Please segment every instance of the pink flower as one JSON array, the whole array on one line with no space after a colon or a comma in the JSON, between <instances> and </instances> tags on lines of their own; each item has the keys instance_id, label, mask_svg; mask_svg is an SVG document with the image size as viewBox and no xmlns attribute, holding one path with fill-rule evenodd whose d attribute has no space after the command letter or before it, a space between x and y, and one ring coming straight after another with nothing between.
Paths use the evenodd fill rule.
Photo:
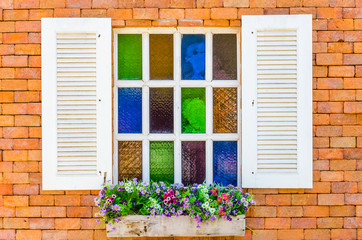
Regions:
<instances>
[{"instance_id":1,"label":"pink flower","mask_svg":"<svg viewBox=\"0 0 362 240\"><path fill-rule=\"evenodd\" d=\"M221 203L222 201L223 200L219 197L218 199L217 197L217 202Z\"/></svg>"},{"instance_id":2,"label":"pink flower","mask_svg":"<svg viewBox=\"0 0 362 240\"><path fill-rule=\"evenodd\" d=\"M226 213L222 210L219 210L218 213L218 214L222 216Z\"/></svg>"}]
</instances>

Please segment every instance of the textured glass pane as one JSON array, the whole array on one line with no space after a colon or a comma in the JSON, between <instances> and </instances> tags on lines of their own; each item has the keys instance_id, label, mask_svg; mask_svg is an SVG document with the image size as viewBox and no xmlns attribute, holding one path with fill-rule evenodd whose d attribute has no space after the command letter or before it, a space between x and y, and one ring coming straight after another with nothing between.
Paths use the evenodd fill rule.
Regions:
<instances>
[{"instance_id":1,"label":"textured glass pane","mask_svg":"<svg viewBox=\"0 0 362 240\"><path fill-rule=\"evenodd\" d=\"M182 111L182 133L205 133L205 113L206 109L205 104L205 88L182 88L182 101L181 105Z\"/></svg>"},{"instance_id":2,"label":"textured glass pane","mask_svg":"<svg viewBox=\"0 0 362 240\"><path fill-rule=\"evenodd\" d=\"M119 88L118 91L118 133L142 133L142 88Z\"/></svg>"},{"instance_id":3,"label":"textured glass pane","mask_svg":"<svg viewBox=\"0 0 362 240\"><path fill-rule=\"evenodd\" d=\"M206 174L205 165L205 142L191 141L182 142L182 183L186 185L197 183L203 183L205 179Z\"/></svg>"},{"instance_id":4,"label":"textured glass pane","mask_svg":"<svg viewBox=\"0 0 362 240\"><path fill-rule=\"evenodd\" d=\"M236 133L237 131L237 88L214 88L213 91L213 129L214 133Z\"/></svg>"},{"instance_id":5,"label":"textured glass pane","mask_svg":"<svg viewBox=\"0 0 362 240\"><path fill-rule=\"evenodd\" d=\"M126 80L138 80L142 79L142 34L122 34L118 36L118 78Z\"/></svg>"},{"instance_id":6,"label":"textured glass pane","mask_svg":"<svg viewBox=\"0 0 362 240\"><path fill-rule=\"evenodd\" d=\"M213 79L220 80L228 80L237 79L237 42L235 34L214 34L213 37Z\"/></svg>"},{"instance_id":7,"label":"textured glass pane","mask_svg":"<svg viewBox=\"0 0 362 240\"><path fill-rule=\"evenodd\" d=\"M182 80L205 80L205 36L200 34L190 34L188 35L182 35L181 55Z\"/></svg>"},{"instance_id":8,"label":"textured glass pane","mask_svg":"<svg viewBox=\"0 0 362 240\"><path fill-rule=\"evenodd\" d=\"M173 133L173 125L174 117L173 119L174 114L173 109L173 88L150 88L150 133Z\"/></svg>"},{"instance_id":9,"label":"textured glass pane","mask_svg":"<svg viewBox=\"0 0 362 240\"><path fill-rule=\"evenodd\" d=\"M170 141L156 141L154 142L150 142L150 179L154 181L166 181L170 183L174 183L174 143Z\"/></svg>"},{"instance_id":10,"label":"textured glass pane","mask_svg":"<svg viewBox=\"0 0 362 240\"><path fill-rule=\"evenodd\" d=\"M150 34L149 38L150 44L150 79L155 79L160 80L169 79L169 80L173 79L173 34Z\"/></svg>"},{"instance_id":11,"label":"textured glass pane","mask_svg":"<svg viewBox=\"0 0 362 240\"><path fill-rule=\"evenodd\" d=\"M230 184L237 185L237 141L213 141L213 170L214 182L219 183L226 185Z\"/></svg>"},{"instance_id":12,"label":"textured glass pane","mask_svg":"<svg viewBox=\"0 0 362 240\"><path fill-rule=\"evenodd\" d=\"M140 180L142 179L142 142L140 141L122 141L118 143L118 156L119 176L118 178L120 181L126 179L131 179L136 178Z\"/></svg>"}]
</instances>

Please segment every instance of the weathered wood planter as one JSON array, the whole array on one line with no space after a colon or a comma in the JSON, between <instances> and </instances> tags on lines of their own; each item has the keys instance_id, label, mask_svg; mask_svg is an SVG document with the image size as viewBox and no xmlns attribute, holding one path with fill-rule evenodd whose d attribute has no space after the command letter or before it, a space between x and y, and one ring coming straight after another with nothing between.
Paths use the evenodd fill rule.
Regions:
<instances>
[{"instance_id":1,"label":"weathered wood planter","mask_svg":"<svg viewBox=\"0 0 362 240\"><path fill-rule=\"evenodd\" d=\"M128 216L122 217L121 221L117 223L112 227L107 225L107 237L142 237L151 236L155 237L168 236L244 236L245 232L245 215L234 216L232 221L218 219L206 226L205 223L200 224L201 228L197 228L197 222L188 216L175 217L167 218L169 217L158 216L152 217L148 220L146 216L136 215ZM116 231L111 229L116 226Z\"/></svg>"}]
</instances>

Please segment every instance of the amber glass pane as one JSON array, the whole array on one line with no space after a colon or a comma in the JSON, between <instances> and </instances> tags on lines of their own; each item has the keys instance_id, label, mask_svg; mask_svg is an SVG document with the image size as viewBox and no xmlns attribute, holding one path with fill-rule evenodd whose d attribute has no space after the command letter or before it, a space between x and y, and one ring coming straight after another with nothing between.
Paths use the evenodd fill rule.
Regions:
<instances>
[{"instance_id":1,"label":"amber glass pane","mask_svg":"<svg viewBox=\"0 0 362 240\"><path fill-rule=\"evenodd\" d=\"M136 178L140 180L142 179L142 142L140 141L122 141L118 143L118 157L119 175L118 179L120 180L127 179L131 179Z\"/></svg>"},{"instance_id":2,"label":"amber glass pane","mask_svg":"<svg viewBox=\"0 0 362 240\"><path fill-rule=\"evenodd\" d=\"M166 181L170 183L174 183L174 143L170 141L156 141L154 142L150 142L150 179L154 181Z\"/></svg>"},{"instance_id":3,"label":"amber glass pane","mask_svg":"<svg viewBox=\"0 0 362 240\"><path fill-rule=\"evenodd\" d=\"M149 38L150 44L150 79L163 80L167 79L172 81L173 77L173 34L150 34Z\"/></svg>"},{"instance_id":4,"label":"amber glass pane","mask_svg":"<svg viewBox=\"0 0 362 240\"><path fill-rule=\"evenodd\" d=\"M237 131L237 88L214 88L213 91L213 129L214 133L236 133Z\"/></svg>"},{"instance_id":5,"label":"amber glass pane","mask_svg":"<svg viewBox=\"0 0 362 240\"><path fill-rule=\"evenodd\" d=\"M142 34L119 34L118 37L118 78L126 80L138 80L142 79Z\"/></svg>"},{"instance_id":6,"label":"amber glass pane","mask_svg":"<svg viewBox=\"0 0 362 240\"><path fill-rule=\"evenodd\" d=\"M205 142L193 141L186 141L182 143L182 183L186 185L197 183L203 183L205 179L206 174L205 165Z\"/></svg>"},{"instance_id":7,"label":"amber glass pane","mask_svg":"<svg viewBox=\"0 0 362 240\"><path fill-rule=\"evenodd\" d=\"M218 80L237 80L237 43L235 34L214 34L213 37L213 79Z\"/></svg>"},{"instance_id":8,"label":"amber glass pane","mask_svg":"<svg viewBox=\"0 0 362 240\"><path fill-rule=\"evenodd\" d=\"M173 133L174 111L173 110L173 88L150 88L150 133Z\"/></svg>"}]
</instances>

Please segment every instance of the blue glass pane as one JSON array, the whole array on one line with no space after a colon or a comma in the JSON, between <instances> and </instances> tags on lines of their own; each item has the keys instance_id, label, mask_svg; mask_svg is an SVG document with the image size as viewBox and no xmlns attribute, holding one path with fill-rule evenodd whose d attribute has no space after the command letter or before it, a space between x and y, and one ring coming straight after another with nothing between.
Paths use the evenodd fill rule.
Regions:
<instances>
[{"instance_id":1,"label":"blue glass pane","mask_svg":"<svg viewBox=\"0 0 362 240\"><path fill-rule=\"evenodd\" d=\"M213 170L214 182L219 183L226 185L230 184L237 185L237 141L213 141Z\"/></svg>"},{"instance_id":2,"label":"blue glass pane","mask_svg":"<svg viewBox=\"0 0 362 240\"><path fill-rule=\"evenodd\" d=\"M205 80L205 35L197 34L190 34L188 35L182 35L181 57L182 77L183 80Z\"/></svg>"},{"instance_id":3,"label":"blue glass pane","mask_svg":"<svg viewBox=\"0 0 362 240\"><path fill-rule=\"evenodd\" d=\"M118 91L118 133L142 133L142 88L119 88Z\"/></svg>"}]
</instances>

